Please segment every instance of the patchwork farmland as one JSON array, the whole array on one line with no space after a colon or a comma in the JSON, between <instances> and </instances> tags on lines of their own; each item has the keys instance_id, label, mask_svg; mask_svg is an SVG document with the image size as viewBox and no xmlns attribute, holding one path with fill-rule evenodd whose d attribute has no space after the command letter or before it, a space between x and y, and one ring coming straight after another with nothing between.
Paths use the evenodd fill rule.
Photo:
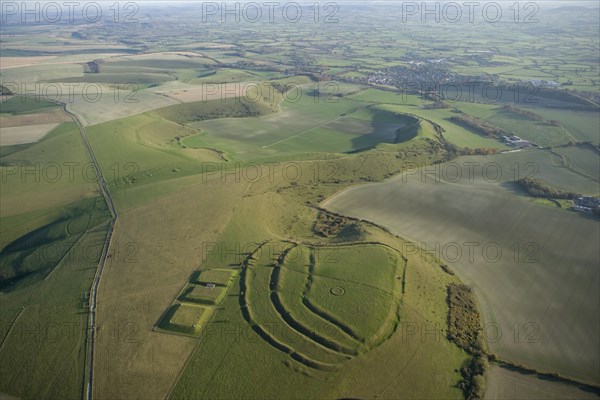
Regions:
<instances>
[{"instance_id":1,"label":"patchwork farmland","mask_svg":"<svg viewBox=\"0 0 600 400\"><path fill-rule=\"evenodd\" d=\"M588 1L479 4L470 21L462 4L441 3L428 14L424 4L392 2L265 5L245 3L227 5L185 2L85 3L52 19L49 12L62 4L3 2L0 52L0 398L37 399L561 399L596 399L600 397L599 325L600 102L598 5ZM464 18L450 22L448 13L458 7ZM102 11L92 21L91 9Z\"/></svg>"}]
</instances>

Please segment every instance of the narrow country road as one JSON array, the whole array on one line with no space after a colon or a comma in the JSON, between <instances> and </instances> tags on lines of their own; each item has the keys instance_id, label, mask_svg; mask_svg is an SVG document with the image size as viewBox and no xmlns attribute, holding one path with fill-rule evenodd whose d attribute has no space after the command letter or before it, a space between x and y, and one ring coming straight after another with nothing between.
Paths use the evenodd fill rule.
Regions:
<instances>
[{"instance_id":1,"label":"narrow country road","mask_svg":"<svg viewBox=\"0 0 600 400\"><path fill-rule=\"evenodd\" d=\"M88 400L92 399L94 357L96 334L96 313L97 293L99 284L108 253L117 217L117 213L105 179L103 177L100 166L96 158L95 154L86 134L84 127L77 115L67 109L67 103L60 103L64 112L71 117L78 127L82 140L91 159L94 167L96 177L103 196L110 211L112 216L108 229L105 242L94 279L90 289L89 304L89 327L87 339L86 360L85 376L84 380L85 390L85 398Z\"/></svg>"}]
</instances>

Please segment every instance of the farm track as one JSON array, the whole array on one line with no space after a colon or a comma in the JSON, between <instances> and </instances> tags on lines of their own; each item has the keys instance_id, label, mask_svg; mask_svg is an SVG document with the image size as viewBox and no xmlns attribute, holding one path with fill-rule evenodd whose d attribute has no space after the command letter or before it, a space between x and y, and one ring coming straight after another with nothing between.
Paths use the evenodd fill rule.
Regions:
<instances>
[{"instance_id":1,"label":"farm track","mask_svg":"<svg viewBox=\"0 0 600 400\"><path fill-rule=\"evenodd\" d=\"M1 343L0 344L0 352L4 346L6 340L10 335L11 332L13 328L17 322L19 318L23 313L25 309L23 306L11 324L5 335L2 339Z\"/></svg>"},{"instance_id":2,"label":"farm track","mask_svg":"<svg viewBox=\"0 0 600 400\"><path fill-rule=\"evenodd\" d=\"M91 145L89 141L83 125L75 113L68 110L66 103L59 103L62 107L64 112L71 117L78 127L82 141L92 161L96 177L103 196L110 211L112 218L109 223L106 237L96 273L90 290L89 303L89 329L87 337L87 345L86 356L87 364L85 368L84 388L85 398L91 400L93 391L93 372L96 334L96 314L97 292L103 270L108 254L117 218L117 213L106 182L103 177L101 169Z\"/></svg>"}]
</instances>

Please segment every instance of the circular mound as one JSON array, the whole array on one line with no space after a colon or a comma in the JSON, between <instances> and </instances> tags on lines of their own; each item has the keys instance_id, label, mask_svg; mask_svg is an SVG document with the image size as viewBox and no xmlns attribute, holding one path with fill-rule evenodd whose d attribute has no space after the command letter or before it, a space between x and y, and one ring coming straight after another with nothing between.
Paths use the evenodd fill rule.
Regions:
<instances>
[{"instance_id":1,"label":"circular mound","mask_svg":"<svg viewBox=\"0 0 600 400\"><path fill-rule=\"evenodd\" d=\"M336 287L332 287L330 290L330 293L335 296L339 296L344 295L345 291L343 287L337 286Z\"/></svg>"}]
</instances>

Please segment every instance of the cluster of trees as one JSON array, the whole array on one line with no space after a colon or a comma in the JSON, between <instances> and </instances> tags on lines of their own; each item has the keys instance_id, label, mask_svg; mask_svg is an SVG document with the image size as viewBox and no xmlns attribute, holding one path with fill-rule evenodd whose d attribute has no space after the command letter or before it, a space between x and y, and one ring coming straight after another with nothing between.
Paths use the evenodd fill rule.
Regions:
<instances>
[{"instance_id":1,"label":"cluster of trees","mask_svg":"<svg viewBox=\"0 0 600 400\"><path fill-rule=\"evenodd\" d=\"M464 391L466 400L476 400L483 399L485 395L486 374L489 367L489 363L486 355L482 353L479 353L472 358L469 364L461 369L461 374L464 379L457 385Z\"/></svg>"},{"instance_id":2,"label":"cluster of trees","mask_svg":"<svg viewBox=\"0 0 600 400\"><path fill-rule=\"evenodd\" d=\"M433 103L427 104L422 107L425 109L443 109L450 108L451 106L448 102L444 101L436 101Z\"/></svg>"},{"instance_id":3,"label":"cluster of trees","mask_svg":"<svg viewBox=\"0 0 600 400\"><path fill-rule=\"evenodd\" d=\"M448 324L448 339L452 341L473 356L470 362L460 370L463 379L458 383L458 387L462 390L467 400L476 400L484 398L485 390L486 375L489 365L481 323L481 319L471 287L461 284L453 283L448 286L447 293L447 299L449 307Z\"/></svg>"},{"instance_id":4,"label":"cluster of trees","mask_svg":"<svg viewBox=\"0 0 600 400\"><path fill-rule=\"evenodd\" d=\"M484 135L494 137L498 137L502 135L510 136L512 134L505 130L491 125L477 118L465 114L461 114L450 117L450 120L453 122L466 127L474 131Z\"/></svg>"},{"instance_id":5,"label":"cluster of trees","mask_svg":"<svg viewBox=\"0 0 600 400\"><path fill-rule=\"evenodd\" d=\"M544 123L549 126L560 126L560 122L556 120L552 120L546 121L539 115L531 111L509 105L504 105L503 109L520 115L532 120L545 122Z\"/></svg>"},{"instance_id":6,"label":"cluster of trees","mask_svg":"<svg viewBox=\"0 0 600 400\"><path fill-rule=\"evenodd\" d=\"M552 187L538 179L529 177L525 177L517 181L520 186L530 195L536 197L556 199L573 199L576 195L575 193L565 192Z\"/></svg>"},{"instance_id":7,"label":"cluster of trees","mask_svg":"<svg viewBox=\"0 0 600 400\"><path fill-rule=\"evenodd\" d=\"M313 228L316 233L321 235L325 237L329 237L338 235L347 222L345 218L321 211L320 211L314 224Z\"/></svg>"},{"instance_id":8,"label":"cluster of trees","mask_svg":"<svg viewBox=\"0 0 600 400\"><path fill-rule=\"evenodd\" d=\"M513 105L506 105L502 107L503 109L523 116L530 119L539 121L543 121L543 118L539 115L531 111L512 106Z\"/></svg>"},{"instance_id":9,"label":"cluster of trees","mask_svg":"<svg viewBox=\"0 0 600 400\"><path fill-rule=\"evenodd\" d=\"M294 87L294 85L290 83L291 84L283 84L275 82L270 82L270 84L275 90L281 94L284 94Z\"/></svg>"},{"instance_id":10,"label":"cluster of trees","mask_svg":"<svg viewBox=\"0 0 600 400\"><path fill-rule=\"evenodd\" d=\"M496 154L500 152L502 150L495 148L462 148L460 152L461 152L462 155L487 155Z\"/></svg>"},{"instance_id":11,"label":"cluster of trees","mask_svg":"<svg viewBox=\"0 0 600 400\"><path fill-rule=\"evenodd\" d=\"M448 286L447 299L450 310L448 320L448 338L466 351L472 354L484 350L484 341L482 335L481 324L481 320L471 287L465 285L453 283Z\"/></svg>"},{"instance_id":12,"label":"cluster of trees","mask_svg":"<svg viewBox=\"0 0 600 400\"><path fill-rule=\"evenodd\" d=\"M447 159L452 159L460 155L488 155L500 153L501 149L489 148L461 148L449 142L445 142L444 146L448 154Z\"/></svg>"}]
</instances>

